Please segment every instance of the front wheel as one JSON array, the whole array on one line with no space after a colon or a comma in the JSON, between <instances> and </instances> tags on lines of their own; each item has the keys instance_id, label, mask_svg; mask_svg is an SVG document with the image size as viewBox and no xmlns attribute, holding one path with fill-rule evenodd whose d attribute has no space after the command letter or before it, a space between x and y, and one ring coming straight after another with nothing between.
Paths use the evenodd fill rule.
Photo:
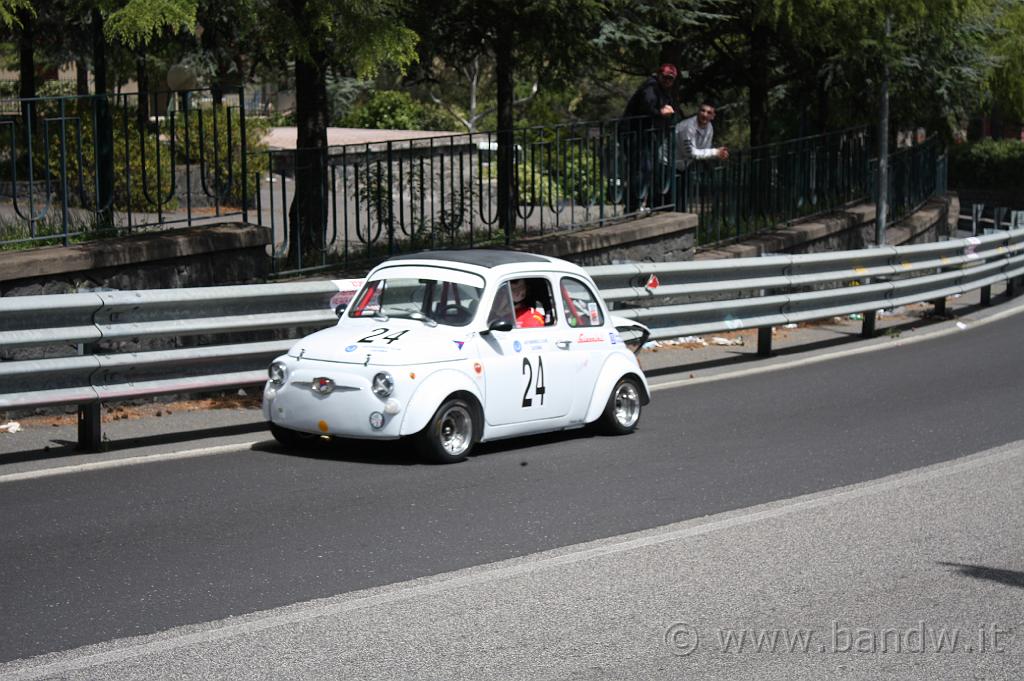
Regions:
<instances>
[{"instance_id":1,"label":"front wheel","mask_svg":"<svg viewBox=\"0 0 1024 681\"><path fill-rule=\"evenodd\" d=\"M612 391L604 411L600 419L600 425L606 433L614 435L628 434L635 430L639 422L641 411L641 389L636 379L626 376L619 380Z\"/></svg>"},{"instance_id":2,"label":"front wheel","mask_svg":"<svg viewBox=\"0 0 1024 681\"><path fill-rule=\"evenodd\" d=\"M428 424L416 437L417 448L422 457L433 463L452 463L462 461L468 456L474 444L475 420L476 409L468 400L456 396L445 401L438 409Z\"/></svg>"}]
</instances>

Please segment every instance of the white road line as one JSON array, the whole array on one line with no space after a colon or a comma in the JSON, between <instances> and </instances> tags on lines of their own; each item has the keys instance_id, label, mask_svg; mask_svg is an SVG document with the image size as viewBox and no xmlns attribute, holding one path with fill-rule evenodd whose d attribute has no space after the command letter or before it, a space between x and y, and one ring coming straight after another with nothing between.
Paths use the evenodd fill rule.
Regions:
<instances>
[{"instance_id":1,"label":"white road line","mask_svg":"<svg viewBox=\"0 0 1024 681\"><path fill-rule=\"evenodd\" d=\"M1024 443L1017 442L959 459L885 477L880 479L674 524L613 538L600 540L453 572L306 602L204 624L185 626L146 636L122 639L0 665L0 676L6 679L36 679L64 675L105 664L114 664L191 645L211 643L275 628L441 593L455 589L509 579L553 568L703 535L832 505L940 478L967 472L974 468L1011 461L1024 456Z\"/></svg>"},{"instance_id":2,"label":"white road line","mask_svg":"<svg viewBox=\"0 0 1024 681\"><path fill-rule=\"evenodd\" d=\"M28 480L81 472L109 469L156 462L199 457L250 449L258 443L253 442L223 445L175 452L162 453L64 466L0 475L0 483Z\"/></svg>"}]
</instances>

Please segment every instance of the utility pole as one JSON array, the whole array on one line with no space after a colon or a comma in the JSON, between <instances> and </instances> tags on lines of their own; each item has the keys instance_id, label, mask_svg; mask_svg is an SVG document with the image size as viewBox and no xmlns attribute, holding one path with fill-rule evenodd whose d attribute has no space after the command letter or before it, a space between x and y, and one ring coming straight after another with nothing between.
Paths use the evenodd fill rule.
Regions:
<instances>
[{"instance_id":1,"label":"utility pole","mask_svg":"<svg viewBox=\"0 0 1024 681\"><path fill-rule=\"evenodd\" d=\"M888 193L888 139L889 117L889 68L887 54L888 41L891 29L891 16L887 14L885 20L885 43L882 51L883 57L883 68L881 85L878 136L879 143L878 178L876 210L876 246L880 247L885 245Z\"/></svg>"}]
</instances>

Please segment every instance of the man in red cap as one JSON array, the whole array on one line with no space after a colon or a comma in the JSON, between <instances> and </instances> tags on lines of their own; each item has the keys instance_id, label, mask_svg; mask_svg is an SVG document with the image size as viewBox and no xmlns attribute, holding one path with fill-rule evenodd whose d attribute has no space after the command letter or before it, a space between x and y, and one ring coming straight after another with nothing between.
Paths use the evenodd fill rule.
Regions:
<instances>
[{"instance_id":1,"label":"man in red cap","mask_svg":"<svg viewBox=\"0 0 1024 681\"><path fill-rule=\"evenodd\" d=\"M653 207L651 197L661 195L663 187L650 187L652 181L660 186L659 178L652 178L654 152L663 145L672 129L671 125L675 111L672 101L672 89L678 74L677 66L665 62L658 68L657 72L646 80L629 99L623 114L623 124L621 130L624 136L621 141L629 163L631 182L626 198L626 212L637 212L643 200L647 200L648 207Z\"/></svg>"}]
</instances>

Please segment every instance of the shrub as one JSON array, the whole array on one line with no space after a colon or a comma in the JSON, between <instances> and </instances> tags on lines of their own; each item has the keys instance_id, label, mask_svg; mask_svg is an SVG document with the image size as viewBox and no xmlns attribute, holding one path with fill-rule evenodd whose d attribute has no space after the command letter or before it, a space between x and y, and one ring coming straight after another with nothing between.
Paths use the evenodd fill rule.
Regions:
<instances>
[{"instance_id":1,"label":"shrub","mask_svg":"<svg viewBox=\"0 0 1024 681\"><path fill-rule=\"evenodd\" d=\"M367 99L354 107L351 112L342 119L342 125L348 127L378 129L413 130L454 130L459 127L454 118L438 106L417 101L406 92L390 90L378 90L371 93Z\"/></svg>"},{"instance_id":2,"label":"shrub","mask_svg":"<svg viewBox=\"0 0 1024 681\"><path fill-rule=\"evenodd\" d=\"M1016 140L997 140L987 139L976 143L953 146L950 153L950 185L956 189L970 189L1000 192L1024 193L1024 142Z\"/></svg>"}]
</instances>

